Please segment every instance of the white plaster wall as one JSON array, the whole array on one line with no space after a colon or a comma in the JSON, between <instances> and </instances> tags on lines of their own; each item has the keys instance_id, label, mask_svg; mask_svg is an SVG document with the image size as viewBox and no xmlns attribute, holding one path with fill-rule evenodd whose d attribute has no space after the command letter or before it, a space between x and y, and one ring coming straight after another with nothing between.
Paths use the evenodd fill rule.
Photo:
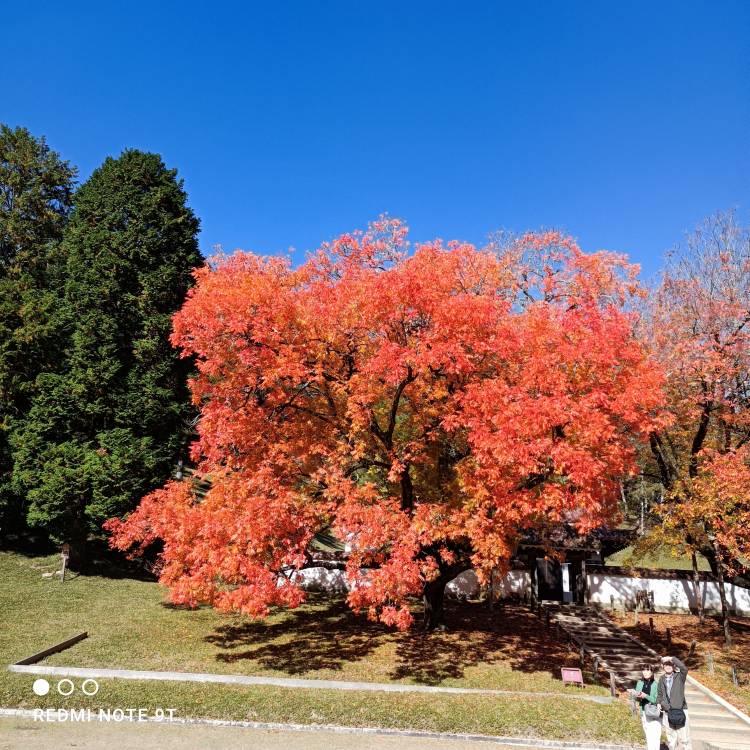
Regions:
<instances>
[{"instance_id":1,"label":"white plaster wall","mask_svg":"<svg viewBox=\"0 0 750 750\"><path fill-rule=\"evenodd\" d=\"M591 603L609 607L614 599L615 607L632 609L635 605L636 592L641 591L653 592L655 610L659 612L687 612L698 609L701 599L706 612L721 612L721 604L717 584L713 582L701 581L697 590L693 581L686 579L639 578L608 574L600 572L588 572L587 576L588 590ZM729 609L738 614L750 615L750 590L727 583L725 587Z\"/></svg>"},{"instance_id":2,"label":"white plaster wall","mask_svg":"<svg viewBox=\"0 0 750 750\"><path fill-rule=\"evenodd\" d=\"M495 583L495 592L496 596L504 598L511 597L521 597L531 590L531 573L527 570L511 570L502 578L496 576Z\"/></svg>"},{"instance_id":3,"label":"white plaster wall","mask_svg":"<svg viewBox=\"0 0 750 750\"><path fill-rule=\"evenodd\" d=\"M446 585L445 593L449 598L462 599L477 598L480 592L480 585L476 573L472 570L467 570L460 574Z\"/></svg>"},{"instance_id":4,"label":"white plaster wall","mask_svg":"<svg viewBox=\"0 0 750 750\"><path fill-rule=\"evenodd\" d=\"M324 567L314 567L301 570L296 572L293 577L293 581L304 590L309 591L323 591L335 593L346 593L349 589L349 585L343 570L331 570Z\"/></svg>"},{"instance_id":5,"label":"white plaster wall","mask_svg":"<svg viewBox=\"0 0 750 750\"><path fill-rule=\"evenodd\" d=\"M339 593L346 593L350 588L343 570L330 570L324 567L315 567L297 571L292 579L306 591L323 591ZM530 588L531 580L529 571L516 570L508 572L503 578L496 577L494 582L496 597L522 596ZM462 599L476 598L480 592L480 586L476 574L472 569L462 573L446 585L446 595L453 598Z\"/></svg>"},{"instance_id":6,"label":"white plaster wall","mask_svg":"<svg viewBox=\"0 0 750 750\"><path fill-rule=\"evenodd\" d=\"M494 579L494 588L495 596L502 598L523 596L531 587L531 577L529 571L521 570L512 570L502 577L496 575ZM446 585L446 595L460 599L475 598L479 596L480 586L476 573L471 569L462 573Z\"/></svg>"}]
</instances>

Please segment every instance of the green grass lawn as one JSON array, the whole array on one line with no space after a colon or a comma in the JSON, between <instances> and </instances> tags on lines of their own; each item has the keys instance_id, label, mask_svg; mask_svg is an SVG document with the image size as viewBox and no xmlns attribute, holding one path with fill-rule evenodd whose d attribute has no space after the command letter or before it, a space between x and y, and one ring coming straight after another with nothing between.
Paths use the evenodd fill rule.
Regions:
<instances>
[{"instance_id":1,"label":"green grass lawn","mask_svg":"<svg viewBox=\"0 0 750 750\"><path fill-rule=\"evenodd\" d=\"M293 690L281 688L233 687L222 685L200 685L101 680L99 693L92 698L35 697L31 691L32 676L10 675L0 681L0 706L34 707L147 708L152 714L156 708L175 708L177 718L189 717L312 724L335 724L349 726L372 726L430 731L487 734L506 736L622 742L637 742L642 732L624 704L603 705L562 697L556 698L540 697L530 701L525 698L451 695L401 694L323 690Z\"/></svg>"},{"instance_id":2,"label":"green grass lawn","mask_svg":"<svg viewBox=\"0 0 750 750\"><path fill-rule=\"evenodd\" d=\"M45 660L44 664L304 677L309 678L395 682L559 693L561 697L545 698L373 693L106 680L96 698L36 698L31 692L32 676L4 673L0 683L0 705L24 707L49 706L174 707L180 716L406 727L429 730L543 737L630 741L638 738L640 730L624 704L603 705L566 698L558 674L561 665L576 665L577 656L546 631L541 621L521 606L508 606L492 612L482 603L451 604L447 611L448 633L398 633L351 613L340 598L316 596L297 610L275 613L263 623L221 614L207 608L191 611L166 604L163 590L154 582L90 575L71 575L64 583L41 575L58 567L58 557L32 557L2 551L0 555L0 608L3 627L0 633L0 662L8 664L85 629L90 638ZM603 686L587 685L586 695L606 694Z\"/></svg>"},{"instance_id":3,"label":"green grass lawn","mask_svg":"<svg viewBox=\"0 0 750 750\"><path fill-rule=\"evenodd\" d=\"M690 556L685 554L674 554L668 547L662 547L656 552L640 556L635 554L634 546L628 546L607 557L605 561L605 567L619 566L646 569L681 570L692 570L692 560ZM707 559L698 552L697 559L698 569L703 572L710 572L711 569Z\"/></svg>"},{"instance_id":4,"label":"green grass lawn","mask_svg":"<svg viewBox=\"0 0 750 750\"><path fill-rule=\"evenodd\" d=\"M62 585L58 579L42 579L42 572L57 568L57 559L0 553L0 602L8 626L0 636L0 657L12 662L85 629L90 638L44 661L48 664L59 665L183 671L426 684L462 687L561 692L560 665L577 665L577 655L558 642L525 607L507 605L502 612L490 612L485 603L448 604L449 632L425 635L420 632L399 633L351 612L342 598L312 595L309 602L295 610L278 612L261 622L219 613L207 607L192 611L167 604L164 590L153 582L95 576L69 576ZM606 695L605 687L589 685L587 693Z\"/></svg>"}]
</instances>

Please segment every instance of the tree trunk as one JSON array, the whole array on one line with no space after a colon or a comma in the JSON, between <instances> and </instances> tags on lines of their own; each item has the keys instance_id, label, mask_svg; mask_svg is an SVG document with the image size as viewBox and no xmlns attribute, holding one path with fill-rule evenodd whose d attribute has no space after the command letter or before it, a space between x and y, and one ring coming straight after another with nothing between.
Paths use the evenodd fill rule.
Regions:
<instances>
[{"instance_id":1,"label":"tree trunk","mask_svg":"<svg viewBox=\"0 0 750 750\"><path fill-rule=\"evenodd\" d=\"M699 624L703 625L705 620L704 601L701 593L700 578L696 552L693 550L691 557L694 588L698 606Z\"/></svg>"},{"instance_id":2,"label":"tree trunk","mask_svg":"<svg viewBox=\"0 0 750 750\"><path fill-rule=\"evenodd\" d=\"M732 640L730 626L730 622L728 605L726 595L724 579L722 567L722 563L718 560L717 571L718 569L717 578L722 610L722 615L725 644L727 648L732 648Z\"/></svg>"},{"instance_id":3,"label":"tree trunk","mask_svg":"<svg viewBox=\"0 0 750 750\"><path fill-rule=\"evenodd\" d=\"M437 629L445 629L444 610L444 596L445 588L448 582L447 578L441 576L435 580L425 584L423 592L424 612L423 629L428 632Z\"/></svg>"},{"instance_id":4,"label":"tree trunk","mask_svg":"<svg viewBox=\"0 0 750 750\"><path fill-rule=\"evenodd\" d=\"M713 540L709 563L718 585L722 611L722 619L725 644L727 648L731 648L732 642L730 626L729 611L726 595L725 585L723 571L723 566L716 541Z\"/></svg>"},{"instance_id":5,"label":"tree trunk","mask_svg":"<svg viewBox=\"0 0 750 750\"><path fill-rule=\"evenodd\" d=\"M85 567L88 561L87 539L88 535L88 531L84 517L84 509L82 505L79 511L70 526L66 538L69 548L69 555L68 566L71 570L82 571Z\"/></svg>"}]
</instances>

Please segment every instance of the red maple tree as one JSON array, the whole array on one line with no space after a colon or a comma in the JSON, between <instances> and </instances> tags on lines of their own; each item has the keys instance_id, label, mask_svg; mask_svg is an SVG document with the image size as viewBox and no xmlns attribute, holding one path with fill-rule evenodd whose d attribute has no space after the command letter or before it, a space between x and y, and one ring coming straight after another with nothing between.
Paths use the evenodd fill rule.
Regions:
<instances>
[{"instance_id":1,"label":"red maple tree","mask_svg":"<svg viewBox=\"0 0 750 750\"><path fill-rule=\"evenodd\" d=\"M349 605L402 629L412 624L409 597L423 595L427 629L441 622L444 585L460 572L473 567L484 581L493 568L506 566L524 532L564 521L586 533L615 516L620 480L635 471L635 443L658 427L662 378L636 339L625 303L637 293L634 267L611 253L584 254L572 240L555 232L525 235L500 248L433 241L408 250L404 225L384 218L366 232L343 235L294 268L285 260L242 253L220 258L196 272L196 285L174 322L173 343L197 361L198 373L190 386L201 415L192 454L199 476L210 477L211 489L199 500L190 480L174 481L146 497L128 519L109 521L113 547L138 551L158 539L164 542L160 580L170 588L173 602L195 606L202 603L263 617L272 605L295 606L305 600L294 573L314 563L309 547L315 533L328 528L348 545Z\"/></svg>"}]
</instances>

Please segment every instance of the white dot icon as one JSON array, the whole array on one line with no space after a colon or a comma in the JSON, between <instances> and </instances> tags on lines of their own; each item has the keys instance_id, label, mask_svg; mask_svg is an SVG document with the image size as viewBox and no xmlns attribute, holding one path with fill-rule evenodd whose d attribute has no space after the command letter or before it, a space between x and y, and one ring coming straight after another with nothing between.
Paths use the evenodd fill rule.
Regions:
<instances>
[{"instance_id":1,"label":"white dot icon","mask_svg":"<svg viewBox=\"0 0 750 750\"><path fill-rule=\"evenodd\" d=\"M38 696L43 696L47 695L50 689L50 685L46 679L41 678L34 681L32 688L34 693Z\"/></svg>"}]
</instances>

